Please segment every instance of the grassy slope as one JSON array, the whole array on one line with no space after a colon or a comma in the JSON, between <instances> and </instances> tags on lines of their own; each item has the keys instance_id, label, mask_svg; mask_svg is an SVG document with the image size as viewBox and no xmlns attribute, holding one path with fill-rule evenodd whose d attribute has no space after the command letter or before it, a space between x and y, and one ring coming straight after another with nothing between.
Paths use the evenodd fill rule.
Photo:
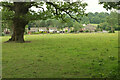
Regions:
<instances>
[{"instance_id":1,"label":"grassy slope","mask_svg":"<svg viewBox=\"0 0 120 80\"><path fill-rule=\"evenodd\" d=\"M118 46L117 38L118 38L117 33L113 34L101 33L95 33L97 34L91 33L84 33L82 34L57 34L37 35L27 35L26 34L25 39L29 41L32 41L32 43L22 43L24 44L16 43L3 43L3 78L27 78L25 77L30 78L28 77L34 78L38 78L42 77L43 78L47 77L48 78L52 78L65 77L65 78L69 77L73 78L77 77L84 78L92 77L97 76L95 77L100 77L101 75L106 76L113 68L117 66ZM9 37L2 37L3 41L5 41L9 39ZM114 56L116 60L111 60L108 56Z\"/></svg>"}]
</instances>

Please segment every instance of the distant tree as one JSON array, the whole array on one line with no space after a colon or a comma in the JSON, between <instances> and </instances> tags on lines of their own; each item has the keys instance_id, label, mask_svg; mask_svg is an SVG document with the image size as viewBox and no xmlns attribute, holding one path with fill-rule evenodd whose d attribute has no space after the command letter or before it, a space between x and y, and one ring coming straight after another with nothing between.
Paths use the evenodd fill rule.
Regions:
<instances>
[{"instance_id":1,"label":"distant tree","mask_svg":"<svg viewBox=\"0 0 120 80\"><path fill-rule=\"evenodd\" d=\"M103 22L105 23L100 23L97 27L98 30L104 29L102 30L108 30L106 31L110 30L110 28L107 22Z\"/></svg>"},{"instance_id":2,"label":"distant tree","mask_svg":"<svg viewBox=\"0 0 120 80\"><path fill-rule=\"evenodd\" d=\"M114 32L114 31L118 24L118 13L116 12L112 12L111 11L110 16L109 15L106 19L106 21L110 27L112 32Z\"/></svg>"},{"instance_id":3,"label":"distant tree","mask_svg":"<svg viewBox=\"0 0 120 80\"><path fill-rule=\"evenodd\" d=\"M96 12L94 13L90 12L89 11L88 16L84 16L82 19L81 23L84 24L90 24L88 23L95 24L99 24L105 22L106 17L110 15L109 14L105 12L99 12L101 13Z\"/></svg>"},{"instance_id":4,"label":"distant tree","mask_svg":"<svg viewBox=\"0 0 120 80\"><path fill-rule=\"evenodd\" d=\"M89 17L88 16L84 16L82 19L81 23L84 24L89 24L90 22Z\"/></svg>"},{"instance_id":5,"label":"distant tree","mask_svg":"<svg viewBox=\"0 0 120 80\"><path fill-rule=\"evenodd\" d=\"M82 24L78 23L80 22L76 22L73 24L74 30L74 32L77 32L81 30L79 29L83 27Z\"/></svg>"}]
</instances>

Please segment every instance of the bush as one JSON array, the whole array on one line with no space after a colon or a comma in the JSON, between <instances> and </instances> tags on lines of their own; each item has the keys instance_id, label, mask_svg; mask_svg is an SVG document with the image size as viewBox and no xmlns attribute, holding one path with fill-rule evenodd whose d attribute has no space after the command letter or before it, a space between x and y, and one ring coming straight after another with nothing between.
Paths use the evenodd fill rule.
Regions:
<instances>
[{"instance_id":1,"label":"bush","mask_svg":"<svg viewBox=\"0 0 120 80\"><path fill-rule=\"evenodd\" d=\"M83 30L78 31L81 32L83 32Z\"/></svg>"},{"instance_id":2,"label":"bush","mask_svg":"<svg viewBox=\"0 0 120 80\"><path fill-rule=\"evenodd\" d=\"M38 32L41 33L43 33L43 31Z\"/></svg>"},{"instance_id":3,"label":"bush","mask_svg":"<svg viewBox=\"0 0 120 80\"><path fill-rule=\"evenodd\" d=\"M5 36L4 32L3 34L2 32L2 36Z\"/></svg>"},{"instance_id":4,"label":"bush","mask_svg":"<svg viewBox=\"0 0 120 80\"><path fill-rule=\"evenodd\" d=\"M89 32L89 30L84 31L87 32Z\"/></svg>"},{"instance_id":5,"label":"bush","mask_svg":"<svg viewBox=\"0 0 120 80\"><path fill-rule=\"evenodd\" d=\"M65 30L65 32L68 32L68 30Z\"/></svg>"},{"instance_id":6,"label":"bush","mask_svg":"<svg viewBox=\"0 0 120 80\"><path fill-rule=\"evenodd\" d=\"M40 34L40 32L35 32L32 34Z\"/></svg>"},{"instance_id":7,"label":"bush","mask_svg":"<svg viewBox=\"0 0 120 80\"><path fill-rule=\"evenodd\" d=\"M46 31L42 32L45 34L48 32Z\"/></svg>"},{"instance_id":8,"label":"bush","mask_svg":"<svg viewBox=\"0 0 120 80\"><path fill-rule=\"evenodd\" d=\"M114 29L112 32L111 30L107 33L115 33Z\"/></svg>"},{"instance_id":9,"label":"bush","mask_svg":"<svg viewBox=\"0 0 120 80\"><path fill-rule=\"evenodd\" d=\"M94 31L97 32L97 30Z\"/></svg>"},{"instance_id":10,"label":"bush","mask_svg":"<svg viewBox=\"0 0 120 80\"><path fill-rule=\"evenodd\" d=\"M70 33L74 33L74 31L70 31Z\"/></svg>"},{"instance_id":11,"label":"bush","mask_svg":"<svg viewBox=\"0 0 120 80\"><path fill-rule=\"evenodd\" d=\"M26 30L24 33L24 34L28 34Z\"/></svg>"}]
</instances>

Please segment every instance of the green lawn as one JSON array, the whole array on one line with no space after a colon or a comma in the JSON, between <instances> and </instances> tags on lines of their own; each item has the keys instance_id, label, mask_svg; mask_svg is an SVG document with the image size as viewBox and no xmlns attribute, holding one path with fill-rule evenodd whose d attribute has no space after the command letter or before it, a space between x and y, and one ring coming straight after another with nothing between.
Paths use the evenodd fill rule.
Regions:
<instances>
[{"instance_id":1,"label":"green lawn","mask_svg":"<svg viewBox=\"0 0 120 80\"><path fill-rule=\"evenodd\" d=\"M83 78L98 77L102 77L100 76L106 77L116 66L117 68L118 52L118 33L113 34L109 33L82 33L80 34L53 34L33 35L26 35L25 38L26 41L33 41L30 43L3 43L2 49L3 53L2 52L3 58L3 75L2 73L3 78ZM10 37L8 36L6 37L2 37L3 42L9 39Z\"/></svg>"},{"instance_id":2,"label":"green lawn","mask_svg":"<svg viewBox=\"0 0 120 80\"><path fill-rule=\"evenodd\" d=\"M100 25L98 24L92 24L90 25L96 26Z\"/></svg>"}]
</instances>

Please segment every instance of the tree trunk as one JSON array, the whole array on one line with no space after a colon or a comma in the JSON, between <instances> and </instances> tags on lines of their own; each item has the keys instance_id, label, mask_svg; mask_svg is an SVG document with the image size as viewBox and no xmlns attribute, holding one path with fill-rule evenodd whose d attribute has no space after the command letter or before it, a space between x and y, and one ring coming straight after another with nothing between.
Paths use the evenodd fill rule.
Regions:
<instances>
[{"instance_id":1,"label":"tree trunk","mask_svg":"<svg viewBox=\"0 0 120 80\"><path fill-rule=\"evenodd\" d=\"M111 30L113 34L114 32L114 30L112 26L111 25Z\"/></svg>"},{"instance_id":2,"label":"tree trunk","mask_svg":"<svg viewBox=\"0 0 120 80\"><path fill-rule=\"evenodd\" d=\"M14 41L19 43L23 43L24 41L24 31L25 29L23 27L19 28L20 27L15 27L13 31L13 33L11 37L12 38L8 40L10 41Z\"/></svg>"},{"instance_id":3,"label":"tree trunk","mask_svg":"<svg viewBox=\"0 0 120 80\"><path fill-rule=\"evenodd\" d=\"M12 42L10 41L14 42L12 41L20 43L26 42L24 40L24 35L25 27L28 23L30 21L26 20L26 15L28 11L29 7L27 6L23 6L27 4L24 2L14 2L14 8L15 14L13 19L13 23L14 27L13 28L13 33L11 37L8 42Z\"/></svg>"}]
</instances>

